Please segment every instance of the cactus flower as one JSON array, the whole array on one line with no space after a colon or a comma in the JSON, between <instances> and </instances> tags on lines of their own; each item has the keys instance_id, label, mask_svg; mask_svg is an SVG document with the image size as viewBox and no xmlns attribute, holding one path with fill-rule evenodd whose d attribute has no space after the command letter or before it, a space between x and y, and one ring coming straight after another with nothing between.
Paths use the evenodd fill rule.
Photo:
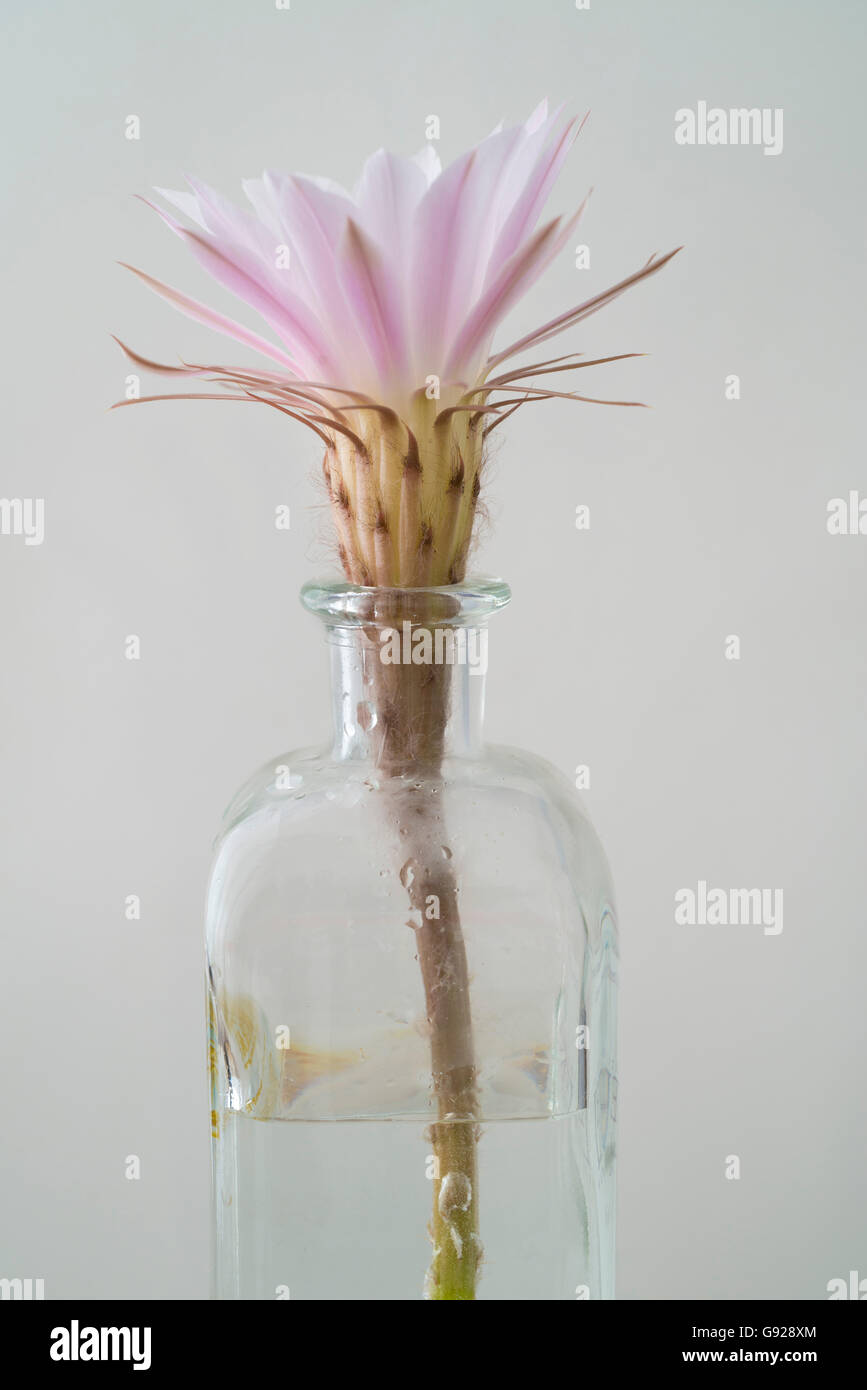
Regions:
<instances>
[{"instance_id":1,"label":"cactus flower","mask_svg":"<svg viewBox=\"0 0 867 1390\"><path fill-rule=\"evenodd\" d=\"M184 313L268 358L267 367L156 364L124 349L142 367L217 383L223 390L205 398L264 402L308 426L324 444L323 467L344 569L353 583L416 587L458 582L464 577L489 435L499 422L523 405L554 397L595 400L539 381L617 358L589 359L578 353L516 366L509 363L586 318L665 264L672 254L652 258L636 273L492 353L496 328L571 238L585 204L570 216L539 222L543 206L582 123L550 112L544 101L524 123L495 131L443 170L431 144L413 159L378 151L367 160L352 194L330 180L271 172L242 184L251 209L242 210L193 177L186 192L158 191L174 213L151 204L207 272L262 316L268 338L135 269L146 284Z\"/></svg>"}]
</instances>

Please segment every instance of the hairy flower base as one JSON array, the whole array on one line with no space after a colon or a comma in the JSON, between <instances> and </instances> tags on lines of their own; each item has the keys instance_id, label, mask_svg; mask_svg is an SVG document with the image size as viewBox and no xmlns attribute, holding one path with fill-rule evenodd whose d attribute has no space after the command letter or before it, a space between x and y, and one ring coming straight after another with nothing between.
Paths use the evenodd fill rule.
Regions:
<instances>
[{"instance_id":1,"label":"hairy flower base","mask_svg":"<svg viewBox=\"0 0 867 1390\"><path fill-rule=\"evenodd\" d=\"M417 587L456 583L463 580L480 488L484 440L483 416L462 408L441 410L439 402L420 396L408 424L385 407L344 411L342 417L352 434L336 433L324 456L323 467L338 536L341 562L351 582L382 587Z\"/></svg>"}]
</instances>

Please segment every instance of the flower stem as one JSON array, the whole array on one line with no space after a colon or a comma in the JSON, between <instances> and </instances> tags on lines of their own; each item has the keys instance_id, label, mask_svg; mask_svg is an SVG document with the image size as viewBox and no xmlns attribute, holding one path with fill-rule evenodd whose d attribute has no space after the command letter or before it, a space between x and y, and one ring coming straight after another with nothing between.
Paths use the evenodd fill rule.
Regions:
<instances>
[{"instance_id":1,"label":"flower stem","mask_svg":"<svg viewBox=\"0 0 867 1390\"><path fill-rule=\"evenodd\" d=\"M474 1300L482 1253L478 1230L479 1203L476 1148L479 1136L477 1088L467 959L460 919L457 884L443 815L441 769L448 709L450 671L447 665L382 664L380 643L372 638L368 671L377 714L375 761L388 780L384 786L390 817L405 856L400 876L418 920L409 921L415 932L425 998L437 1119L428 1130L434 1158L434 1199L430 1233L434 1251L425 1282L425 1297L436 1301ZM402 610L405 596L395 593L377 604L376 621L383 621L383 606L395 608L388 618L398 629L404 618L419 623L418 605L428 605L431 625L443 624L443 613L434 610L436 596L414 596L412 614Z\"/></svg>"},{"instance_id":2,"label":"flower stem","mask_svg":"<svg viewBox=\"0 0 867 1390\"><path fill-rule=\"evenodd\" d=\"M413 802L430 793L425 790L411 789L400 829L409 829L408 844L412 851L411 870L403 876L413 908L421 914L421 925L415 928L430 1034L432 1077L439 1119L428 1130L434 1158L434 1202L430 1232L434 1250L424 1292L432 1300L473 1300L482 1253L478 1234L477 1119L478 1109L467 959L458 909L457 885L452 869L443 856L441 819Z\"/></svg>"}]
</instances>

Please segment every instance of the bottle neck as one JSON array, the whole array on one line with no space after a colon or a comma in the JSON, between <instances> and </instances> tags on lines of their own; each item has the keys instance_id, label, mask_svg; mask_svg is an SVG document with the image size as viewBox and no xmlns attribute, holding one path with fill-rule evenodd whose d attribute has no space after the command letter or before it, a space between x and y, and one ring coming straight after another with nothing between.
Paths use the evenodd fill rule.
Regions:
<instances>
[{"instance_id":1,"label":"bottle neck","mask_svg":"<svg viewBox=\"0 0 867 1390\"><path fill-rule=\"evenodd\" d=\"M488 647L487 623L478 622L470 626L397 620L352 627L329 623L326 637L330 654L335 758L369 762L397 772L415 769L434 770L443 757L474 757L482 746Z\"/></svg>"},{"instance_id":2,"label":"bottle neck","mask_svg":"<svg viewBox=\"0 0 867 1390\"><path fill-rule=\"evenodd\" d=\"M435 777L444 757L474 757L481 748L488 655L488 618L510 600L509 586L499 579L474 578L455 585L407 589L358 586L341 581L308 583L302 590L302 603L324 621L331 662L335 758L371 763L389 775L422 774Z\"/></svg>"}]
</instances>

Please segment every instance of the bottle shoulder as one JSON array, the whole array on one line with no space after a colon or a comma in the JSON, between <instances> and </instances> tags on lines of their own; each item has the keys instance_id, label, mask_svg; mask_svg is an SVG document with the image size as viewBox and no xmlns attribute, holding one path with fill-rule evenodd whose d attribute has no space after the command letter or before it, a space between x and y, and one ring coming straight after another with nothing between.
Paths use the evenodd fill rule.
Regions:
<instances>
[{"instance_id":1,"label":"bottle shoulder","mask_svg":"<svg viewBox=\"0 0 867 1390\"><path fill-rule=\"evenodd\" d=\"M342 785L350 788L361 786L377 791L388 778L374 763L359 759L337 759L328 748L312 746L279 753L260 766L238 788L223 813L221 834L239 820L270 804L304 800L319 793L326 795ZM580 811L587 818L583 800L561 769L535 753L508 745L486 744L472 757L446 757L436 778L426 779L447 789L468 786L497 790L509 787L516 792L532 796L549 796ZM422 785L418 777L408 775L400 779L407 784Z\"/></svg>"},{"instance_id":2,"label":"bottle shoulder","mask_svg":"<svg viewBox=\"0 0 867 1390\"><path fill-rule=\"evenodd\" d=\"M567 776L551 762L528 750L500 744L486 744L472 757L445 757L438 778L407 777L396 780L446 813L450 820L482 819L490 836L506 829L511 837L515 823L522 823L537 844L543 838L580 843L610 879L607 860L582 797ZM214 848L239 835L250 843L260 839L288 838L297 833L328 833L345 834L378 812L376 808L395 781L370 762L360 759L337 759L328 747L315 746L282 752L261 765L240 787L226 809Z\"/></svg>"}]
</instances>

